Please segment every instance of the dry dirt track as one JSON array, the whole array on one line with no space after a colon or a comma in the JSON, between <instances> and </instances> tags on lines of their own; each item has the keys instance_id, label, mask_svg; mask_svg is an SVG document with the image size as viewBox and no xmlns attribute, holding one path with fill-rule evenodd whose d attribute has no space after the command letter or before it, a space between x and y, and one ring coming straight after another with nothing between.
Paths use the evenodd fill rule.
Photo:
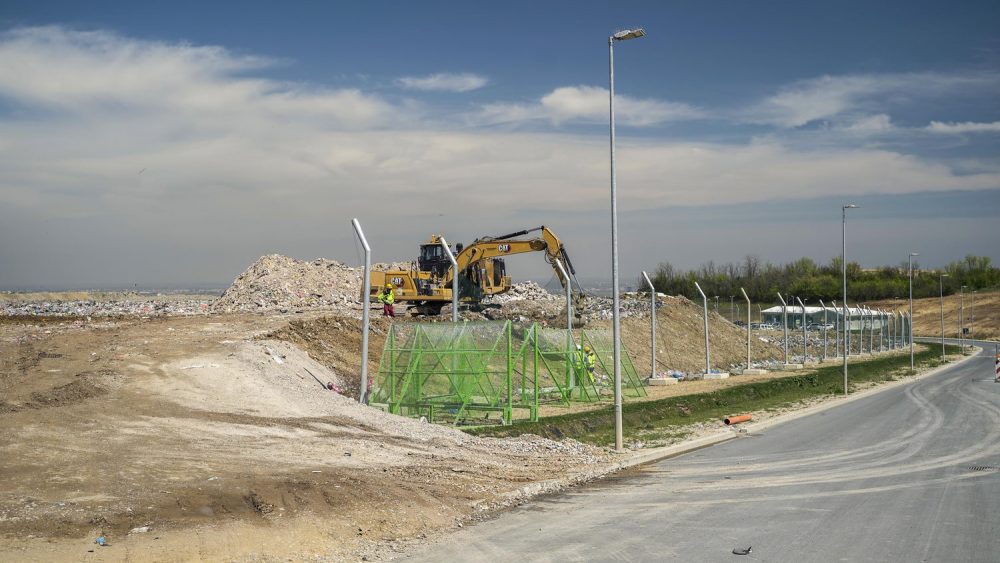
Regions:
<instances>
[{"instance_id":1,"label":"dry dirt track","mask_svg":"<svg viewBox=\"0 0 1000 563\"><path fill-rule=\"evenodd\" d=\"M285 325L286 319L249 316L45 323L5 321L0 337L0 560L148 560L238 559L254 556L293 557L376 558L469 517L486 505L506 502L504 494L527 482L589 471L606 466L603 452L538 439L500 440L473 438L458 431L382 414L320 387L305 368L325 382L339 377L286 342L251 339ZM92 540L103 532L113 545L98 549ZM129 529L150 525L151 532L128 535ZM281 365L266 350L279 355Z\"/></svg>"}]
</instances>

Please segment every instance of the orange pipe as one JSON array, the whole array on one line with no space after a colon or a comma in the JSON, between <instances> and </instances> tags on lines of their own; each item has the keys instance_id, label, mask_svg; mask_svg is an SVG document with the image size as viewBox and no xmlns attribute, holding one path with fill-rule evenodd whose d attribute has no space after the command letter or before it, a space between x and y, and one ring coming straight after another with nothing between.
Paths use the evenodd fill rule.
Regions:
<instances>
[{"instance_id":1,"label":"orange pipe","mask_svg":"<svg viewBox=\"0 0 1000 563\"><path fill-rule=\"evenodd\" d=\"M730 425L750 421L752 420L752 415L748 414L743 414L745 415L740 415L728 417L724 419L725 425Z\"/></svg>"}]
</instances>

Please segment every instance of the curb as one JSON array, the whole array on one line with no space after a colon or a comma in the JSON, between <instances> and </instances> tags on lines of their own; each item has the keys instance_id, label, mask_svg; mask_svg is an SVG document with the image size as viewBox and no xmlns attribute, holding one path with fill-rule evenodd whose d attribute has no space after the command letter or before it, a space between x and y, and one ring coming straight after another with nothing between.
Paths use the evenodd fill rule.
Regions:
<instances>
[{"instance_id":1,"label":"curb","mask_svg":"<svg viewBox=\"0 0 1000 563\"><path fill-rule=\"evenodd\" d=\"M907 379L887 383L852 394L847 397L839 396L821 403L763 421L742 426L747 432L760 431L807 416L874 395L896 387L909 384L936 375L945 370L962 365L977 358L982 349L976 347L973 354L943 366L938 367ZM633 456L620 463L621 470L664 460L734 439L740 437L732 429L682 443L650 450Z\"/></svg>"}]
</instances>

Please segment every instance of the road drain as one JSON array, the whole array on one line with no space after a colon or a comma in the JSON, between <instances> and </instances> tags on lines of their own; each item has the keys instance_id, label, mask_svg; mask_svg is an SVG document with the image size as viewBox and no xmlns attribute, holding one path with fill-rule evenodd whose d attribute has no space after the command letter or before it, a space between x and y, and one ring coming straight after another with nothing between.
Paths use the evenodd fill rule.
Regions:
<instances>
[{"instance_id":1,"label":"road drain","mask_svg":"<svg viewBox=\"0 0 1000 563\"><path fill-rule=\"evenodd\" d=\"M979 466L974 466L970 467L970 470L975 471L1000 471L1000 466L992 465L983 465Z\"/></svg>"}]
</instances>

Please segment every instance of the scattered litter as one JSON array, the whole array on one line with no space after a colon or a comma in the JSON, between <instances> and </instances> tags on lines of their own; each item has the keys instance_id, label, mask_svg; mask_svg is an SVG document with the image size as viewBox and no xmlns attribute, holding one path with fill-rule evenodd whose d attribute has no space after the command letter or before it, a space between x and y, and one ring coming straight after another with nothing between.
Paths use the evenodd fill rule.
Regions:
<instances>
[{"instance_id":1,"label":"scattered litter","mask_svg":"<svg viewBox=\"0 0 1000 563\"><path fill-rule=\"evenodd\" d=\"M110 546L110 542L109 544L105 536L100 536L95 539L95 543L100 546L103 547Z\"/></svg>"},{"instance_id":2,"label":"scattered litter","mask_svg":"<svg viewBox=\"0 0 1000 563\"><path fill-rule=\"evenodd\" d=\"M209 481L213 481L218 480L221 478L217 476L214 476L207 479Z\"/></svg>"},{"instance_id":3,"label":"scattered litter","mask_svg":"<svg viewBox=\"0 0 1000 563\"><path fill-rule=\"evenodd\" d=\"M734 548L732 551L733 554L740 555L749 555L752 551L752 546L749 546L745 548Z\"/></svg>"},{"instance_id":4,"label":"scattered litter","mask_svg":"<svg viewBox=\"0 0 1000 563\"><path fill-rule=\"evenodd\" d=\"M147 526L136 527L131 529L129 533L130 534L137 533L135 534L142 533L147 533L151 531L151 526L145 525Z\"/></svg>"},{"instance_id":5,"label":"scattered litter","mask_svg":"<svg viewBox=\"0 0 1000 563\"><path fill-rule=\"evenodd\" d=\"M277 353L269 347L265 347L266 352L272 357L276 363L280 364L284 364L284 356Z\"/></svg>"}]
</instances>

